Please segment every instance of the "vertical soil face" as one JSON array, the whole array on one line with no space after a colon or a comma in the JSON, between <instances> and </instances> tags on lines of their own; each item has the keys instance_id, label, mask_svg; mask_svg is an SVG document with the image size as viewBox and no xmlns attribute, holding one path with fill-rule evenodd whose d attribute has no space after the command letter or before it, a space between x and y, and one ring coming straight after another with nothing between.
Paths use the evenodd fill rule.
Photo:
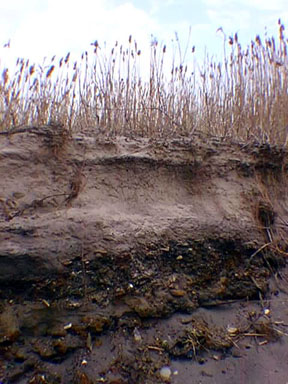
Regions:
<instances>
[{"instance_id":1,"label":"vertical soil face","mask_svg":"<svg viewBox=\"0 0 288 384\"><path fill-rule=\"evenodd\" d=\"M1 208L0 219L0 379L4 383L190 383L225 383L239 375L239 382L255 382L256 373L263 383L284 381L285 367L278 363L278 354L288 354L285 325L288 312L282 308L286 298L286 270L288 218L287 173L287 152L276 147L230 143L199 137L169 141L130 140L120 137L110 140L81 136L67 138L55 148L52 131L42 133L40 129L0 137ZM262 358L268 363L264 366L259 363ZM275 369L266 369L270 362Z\"/></svg>"}]
</instances>

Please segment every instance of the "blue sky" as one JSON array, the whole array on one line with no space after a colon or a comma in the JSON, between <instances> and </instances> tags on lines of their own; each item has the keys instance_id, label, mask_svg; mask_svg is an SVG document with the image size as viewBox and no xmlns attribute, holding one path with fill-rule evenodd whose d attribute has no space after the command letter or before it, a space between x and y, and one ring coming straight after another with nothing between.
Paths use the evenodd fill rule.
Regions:
<instances>
[{"instance_id":1,"label":"blue sky","mask_svg":"<svg viewBox=\"0 0 288 384\"><path fill-rule=\"evenodd\" d=\"M277 33L277 21L279 17L288 28L288 7L287 0L135 0L11 0L0 0L0 68L19 57L29 58L33 61L40 62L44 56L50 57L55 54L60 57L71 51L77 54L89 49L90 43L97 39L100 43L114 44L116 40L120 42L127 42L130 34L137 40L139 46L143 51L148 48L152 35L168 45L175 36L175 30L178 34L181 42L184 47L188 39L189 27L191 28L190 46L195 45L200 59L205 46L211 55L217 55L223 46L223 36L215 31L221 26L227 35L237 32L241 42L244 47L258 34L263 36L267 26L268 35ZM10 49L2 47L10 38Z\"/></svg>"}]
</instances>

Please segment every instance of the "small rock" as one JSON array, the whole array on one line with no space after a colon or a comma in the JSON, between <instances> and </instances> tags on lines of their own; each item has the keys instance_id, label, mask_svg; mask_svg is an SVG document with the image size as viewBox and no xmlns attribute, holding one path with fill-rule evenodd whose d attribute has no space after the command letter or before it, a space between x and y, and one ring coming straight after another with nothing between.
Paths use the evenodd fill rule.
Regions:
<instances>
[{"instance_id":1,"label":"small rock","mask_svg":"<svg viewBox=\"0 0 288 384\"><path fill-rule=\"evenodd\" d=\"M270 311L271 312L269 308L265 308L264 311L264 313L266 316L270 315Z\"/></svg>"},{"instance_id":2,"label":"small rock","mask_svg":"<svg viewBox=\"0 0 288 384\"><path fill-rule=\"evenodd\" d=\"M62 325L55 325L47 330L47 335L49 335L55 337L63 337L67 335L67 330L64 329Z\"/></svg>"},{"instance_id":3,"label":"small rock","mask_svg":"<svg viewBox=\"0 0 288 384\"><path fill-rule=\"evenodd\" d=\"M13 192L12 194L15 199L20 199L24 197L25 195L25 193L19 192Z\"/></svg>"},{"instance_id":4,"label":"small rock","mask_svg":"<svg viewBox=\"0 0 288 384\"><path fill-rule=\"evenodd\" d=\"M86 324L86 326L91 332L96 333L101 333L104 329L109 327L111 325L111 321L108 317L100 315L96 315L94 316L86 316L82 318L82 323Z\"/></svg>"},{"instance_id":5,"label":"small rock","mask_svg":"<svg viewBox=\"0 0 288 384\"><path fill-rule=\"evenodd\" d=\"M136 328L138 327L136 327L133 332L135 342L140 342L142 338L140 333L138 329Z\"/></svg>"},{"instance_id":6,"label":"small rock","mask_svg":"<svg viewBox=\"0 0 288 384\"><path fill-rule=\"evenodd\" d=\"M171 289L170 292L172 296L178 297L182 297L186 295L186 291L179 289Z\"/></svg>"},{"instance_id":7,"label":"small rock","mask_svg":"<svg viewBox=\"0 0 288 384\"><path fill-rule=\"evenodd\" d=\"M0 316L0 344L3 343L7 343L7 342L11 343L18 339L20 332L18 320L16 315L12 307L9 306L8 305Z\"/></svg>"},{"instance_id":8,"label":"small rock","mask_svg":"<svg viewBox=\"0 0 288 384\"><path fill-rule=\"evenodd\" d=\"M171 376L171 371L170 367L166 366L165 366L161 368L160 373L161 378L165 381L169 381Z\"/></svg>"}]
</instances>

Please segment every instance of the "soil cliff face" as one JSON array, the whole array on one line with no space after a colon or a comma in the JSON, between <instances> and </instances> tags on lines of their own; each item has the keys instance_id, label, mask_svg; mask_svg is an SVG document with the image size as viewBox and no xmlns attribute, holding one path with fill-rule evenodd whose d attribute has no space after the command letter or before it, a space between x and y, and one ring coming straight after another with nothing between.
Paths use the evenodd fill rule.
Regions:
<instances>
[{"instance_id":1,"label":"soil cliff face","mask_svg":"<svg viewBox=\"0 0 288 384\"><path fill-rule=\"evenodd\" d=\"M138 330L145 322L181 313L191 314L201 307L208 307L237 300L263 298L269 291L269 278L286 263L288 229L287 154L283 149L266 145L245 145L196 135L190 138L165 141L134 140L121 137L110 139L79 136L69 137L51 127L0 135L0 293L2 313L0 320L0 347L4 353L3 378L17 382L28 382L42 372L48 382L100 382L93 380L79 351L84 350L96 359L100 356L95 345L96 335L121 334L122 340L128 328L137 345ZM144 349L139 352L133 364L124 345L107 364L102 362L93 374L113 383L150 383L164 382L159 365L169 364L169 358L196 354L202 345L197 338L163 345L153 343L150 335ZM149 345L162 353L157 365L149 354ZM223 336L218 347L222 350L231 348L230 339ZM196 323L207 343L208 328L207 323ZM33 332L27 325L31 316L36 318ZM50 322L43 332L38 329L48 316ZM63 374L63 363L75 368ZM69 361L78 354L80 366ZM50 366L56 362L64 362L56 366L53 377Z\"/></svg>"}]
</instances>

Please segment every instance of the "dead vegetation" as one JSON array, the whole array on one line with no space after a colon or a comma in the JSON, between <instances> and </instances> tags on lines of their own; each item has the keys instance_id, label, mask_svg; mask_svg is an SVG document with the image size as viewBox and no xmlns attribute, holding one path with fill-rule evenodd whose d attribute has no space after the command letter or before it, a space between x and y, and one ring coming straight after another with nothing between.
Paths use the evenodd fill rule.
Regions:
<instances>
[{"instance_id":1,"label":"dead vegetation","mask_svg":"<svg viewBox=\"0 0 288 384\"><path fill-rule=\"evenodd\" d=\"M286 149L288 142L288 114L286 106L288 101L288 81L287 40L284 34L284 26L279 19L279 39L266 37L263 42L258 35L247 48L242 48L237 35L227 37L223 32L224 44L228 45L230 52L226 54L222 62L217 63L208 57L200 67L196 62L194 46L185 62L181 56L179 47L167 47L156 40L151 41L150 63L149 72L144 73L140 71L143 54L130 35L127 49L117 42L108 55L96 40L92 47L92 52L84 52L80 60L71 62L70 52L59 60L54 56L49 64L46 60L41 67L19 57L15 74L10 74L8 68L3 68L0 83L0 131L14 131L22 127L43 126L53 120L62 122L58 127L60 134L46 137L55 152L62 148L67 138L67 132L80 132L88 129L108 136L121 135L133 137L165 137L188 136L197 132L201 132L226 139L231 138L247 142L254 141L280 145ZM224 51L229 52L226 46Z\"/></svg>"},{"instance_id":2,"label":"dead vegetation","mask_svg":"<svg viewBox=\"0 0 288 384\"><path fill-rule=\"evenodd\" d=\"M201 356L206 353L210 354L214 358L218 357L212 353L218 351L227 352L233 347L240 348L238 345L241 341L248 338L253 338L257 345L262 345L276 341L283 336L288 336L283 328L283 322L273 322L270 317L265 315L270 313L269 309L265 308L262 312L249 312L245 321L245 325L237 327L228 326L224 328L209 325L204 319L199 319L195 317L190 320L191 324L178 333L176 337L169 342L164 341L163 348L171 356L175 358L191 358L201 361Z\"/></svg>"},{"instance_id":3,"label":"dead vegetation","mask_svg":"<svg viewBox=\"0 0 288 384\"><path fill-rule=\"evenodd\" d=\"M254 215L256 223L259 225L259 229L263 231L266 240L265 244L261 247L261 251L264 256L267 251L272 250L273 253L277 253L281 256L288 257L288 245L286 236L287 222L281 218L277 225L275 224L277 216L276 211L286 212L286 208L283 207L279 210L278 204L281 194L286 194L287 186L287 177L284 169L273 170L269 172L266 168L260 174L256 176L256 183L258 191L257 195L258 199L256 202ZM285 167L285 162L281 161L280 164Z\"/></svg>"}]
</instances>

